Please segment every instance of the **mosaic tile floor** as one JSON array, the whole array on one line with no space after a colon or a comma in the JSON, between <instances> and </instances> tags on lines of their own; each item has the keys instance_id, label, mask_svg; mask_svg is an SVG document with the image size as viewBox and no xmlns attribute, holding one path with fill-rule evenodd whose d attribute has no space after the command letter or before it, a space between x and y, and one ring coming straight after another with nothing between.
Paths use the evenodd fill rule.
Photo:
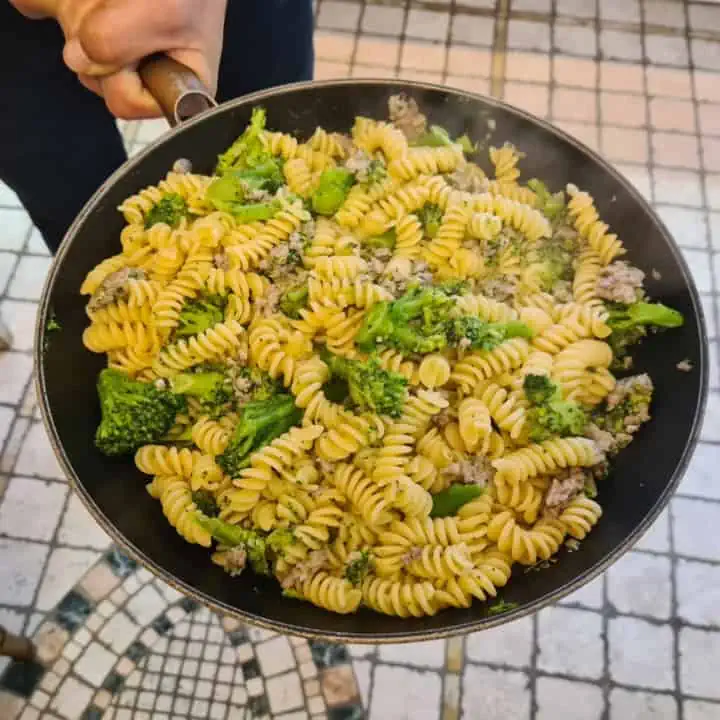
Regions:
<instances>
[{"instance_id":1,"label":"mosaic tile floor","mask_svg":"<svg viewBox=\"0 0 720 720\"><path fill-rule=\"evenodd\" d=\"M39 662L21 667L0 658L0 718L229 718L417 720L550 720L717 720L720 716L720 535L720 488L712 472L720 463L720 386L717 348L720 276L720 5L669 0L388 0L381 3L321 0L317 4L317 77L400 77L422 79L493 94L558 124L610 158L654 205L680 244L701 292L711 339L711 394L700 446L672 505L636 547L601 579L539 615L481 634L411 646L355 647L327 646L261 632L218 617L188 601L109 548L109 540L70 493L39 424L30 378L33 319L49 257L14 195L0 184L0 312L15 336L11 351L0 354L0 623L11 631L34 635L41 650ZM130 153L139 149L166 130L163 122L122 125Z\"/></svg>"}]
</instances>

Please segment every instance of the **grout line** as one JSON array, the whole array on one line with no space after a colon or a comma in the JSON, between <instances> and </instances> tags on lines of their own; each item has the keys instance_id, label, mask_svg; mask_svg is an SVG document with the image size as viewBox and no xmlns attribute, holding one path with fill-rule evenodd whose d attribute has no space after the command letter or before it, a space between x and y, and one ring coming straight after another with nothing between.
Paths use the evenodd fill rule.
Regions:
<instances>
[{"instance_id":1,"label":"grout line","mask_svg":"<svg viewBox=\"0 0 720 720\"><path fill-rule=\"evenodd\" d=\"M492 51L490 89L490 94L501 100L504 94L506 69L506 61L509 27L509 16L511 5L511 0L497 0L497 9L495 21Z\"/></svg>"}]
</instances>

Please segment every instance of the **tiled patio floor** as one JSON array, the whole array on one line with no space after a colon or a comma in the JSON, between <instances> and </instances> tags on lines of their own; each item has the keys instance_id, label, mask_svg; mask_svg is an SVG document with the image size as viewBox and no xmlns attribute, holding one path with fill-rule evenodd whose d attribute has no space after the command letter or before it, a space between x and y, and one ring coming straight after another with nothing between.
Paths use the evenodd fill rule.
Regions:
<instances>
[{"instance_id":1,"label":"tiled patio floor","mask_svg":"<svg viewBox=\"0 0 720 720\"><path fill-rule=\"evenodd\" d=\"M720 716L720 481L720 385L717 347L720 275L720 5L660 0L456 0L367 2L318 0L316 77L398 77L427 80L492 94L558 124L609 158L655 206L682 248L701 292L711 339L711 394L700 446L676 498L639 545L603 577L554 608L496 630L457 639L405 646L335 648L271 636L210 615L108 551L108 540L69 491L38 422L30 379L33 318L49 258L14 195L0 184L0 311L15 335L13 349L0 356L0 624L15 632L33 633L42 624L41 645L49 672L39 665L20 675L14 666L0 682L0 718L150 718L185 717L404 720L531 720L717 720ZM136 151L165 130L162 121L123 126L129 150Z\"/></svg>"}]
</instances>

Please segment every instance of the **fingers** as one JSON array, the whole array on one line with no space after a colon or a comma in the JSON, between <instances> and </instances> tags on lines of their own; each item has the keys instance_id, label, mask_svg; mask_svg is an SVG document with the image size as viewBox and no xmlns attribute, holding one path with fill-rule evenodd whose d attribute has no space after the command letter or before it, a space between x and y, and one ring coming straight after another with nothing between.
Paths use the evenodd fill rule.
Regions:
<instances>
[{"instance_id":1,"label":"fingers","mask_svg":"<svg viewBox=\"0 0 720 720\"><path fill-rule=\"evenodd\" d=\"M134 70L126 68L112 75L97 79L100 87L100 93L103 97L110 112L115 116L122 119L143 119L154 118L162 116L162 112L159 106L152 96L143 85L139 75Z\"/></svg>"},{"instance_id":2,"label":"fingers","mask_svg":"<svg viewBox=\"0 0 720 720\"><path fill-rule=\"evenodd\" d=\"M120 69L122 66L109 65L105 65L93 62L86 54L78 38L73 38L65 44L63 51L63 58L65 63L68 67L79 75L99 77L112 74Z\"/></svg>"}]
</instances>

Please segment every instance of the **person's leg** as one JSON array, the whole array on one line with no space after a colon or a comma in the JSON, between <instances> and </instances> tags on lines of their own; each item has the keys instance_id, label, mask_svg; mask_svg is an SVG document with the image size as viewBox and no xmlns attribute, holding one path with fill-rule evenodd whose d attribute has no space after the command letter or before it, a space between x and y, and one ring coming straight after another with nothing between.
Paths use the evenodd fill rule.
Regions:
<instances>
[{"instance_id":1,"label":"person's leg","mask_svg":"<svg viewBox=\"0 0 720 720\"><path fill-rule=\"evenodd\" d=\"M312 0L228 0L223 52L221 62L217 97L220 103L250 92L281 84L312 79L314 57L312 39L313 25Z\"/></svg>"},{"instance_id":2,"label":"person's leg","mask_svg":"<svg viewBox=\"0 0 720 720\"><path fill-rule=\"evenodd\" d=\"M62 62L63 36L55 21L31 21L23 17L7 2L0 0L0 87L2 91L2 108L0 112L0 178L15 191L52 251L56 250L67 229L84 204L103 182L126 159L121 137L113 119L102 100L83 87Z\"/></svg>"}]
</instances>

